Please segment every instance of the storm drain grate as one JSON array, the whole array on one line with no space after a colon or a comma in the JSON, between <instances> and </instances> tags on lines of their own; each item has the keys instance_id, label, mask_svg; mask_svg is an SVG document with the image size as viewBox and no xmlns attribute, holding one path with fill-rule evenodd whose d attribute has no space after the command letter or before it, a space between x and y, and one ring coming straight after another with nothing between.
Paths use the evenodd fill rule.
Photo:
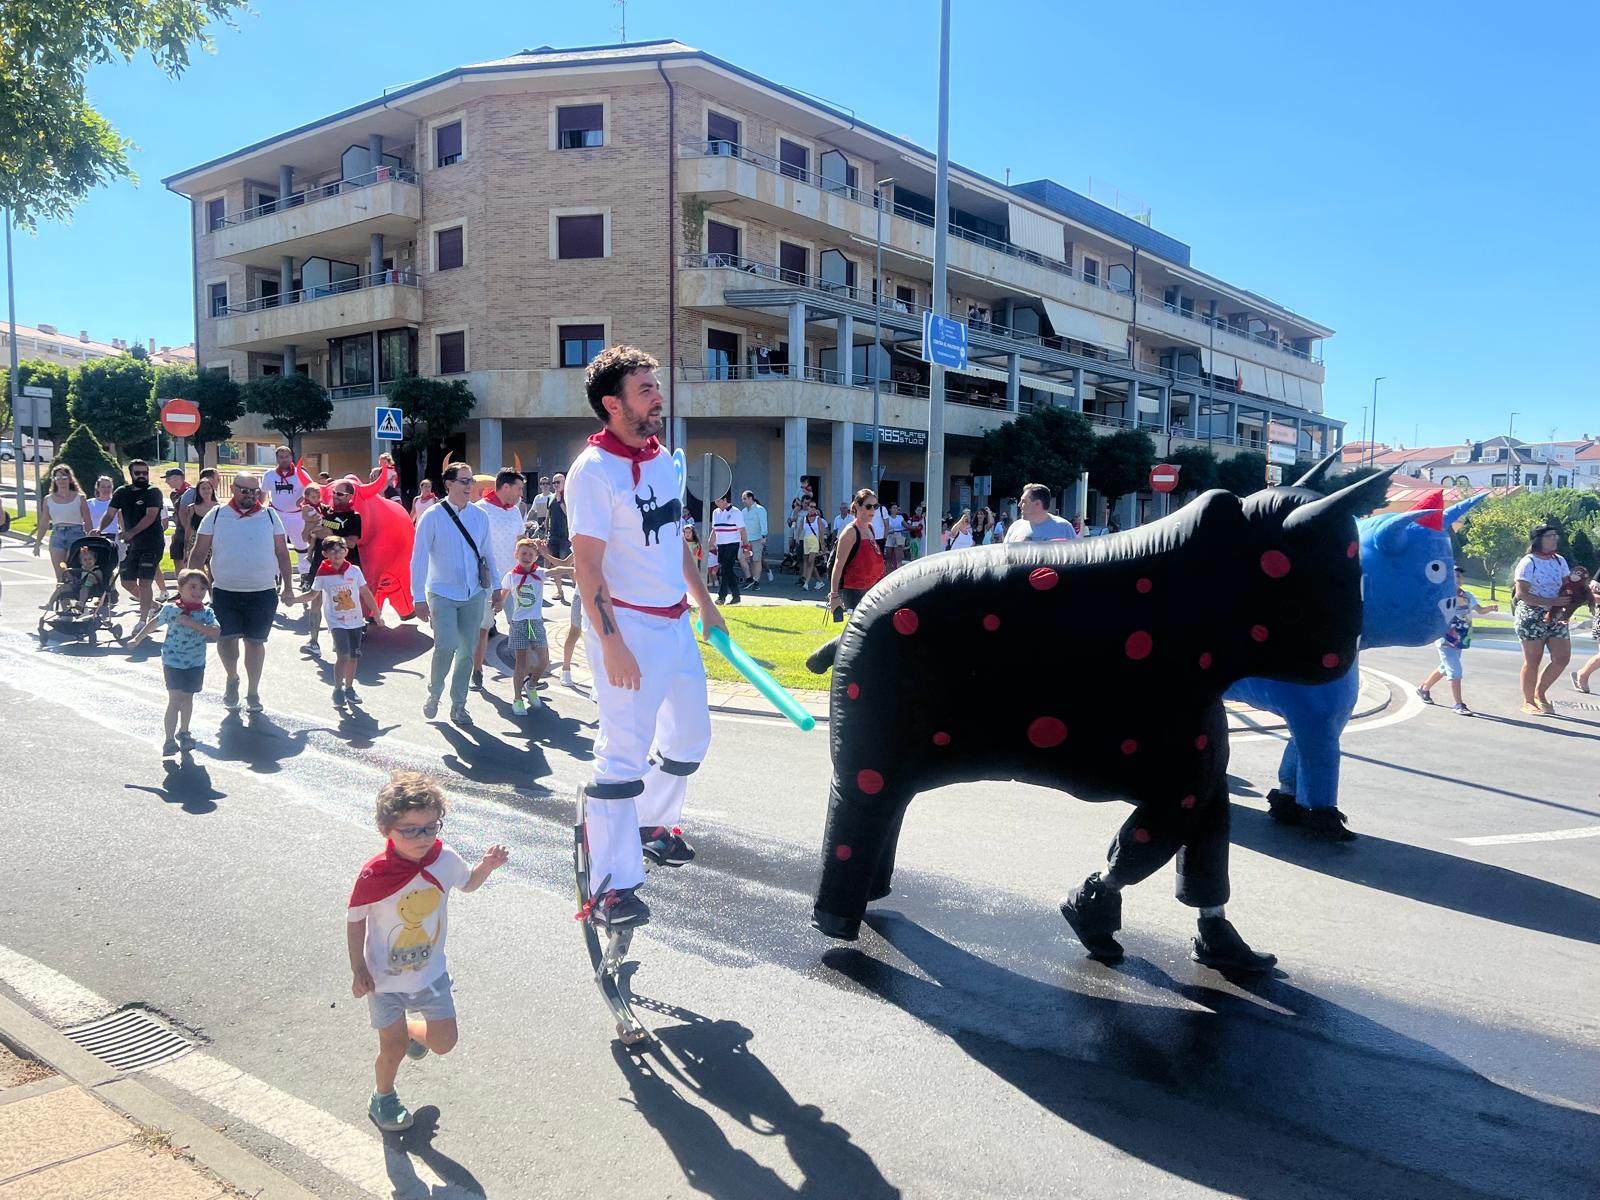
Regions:
<instances>
[{"instance_id":1,"label":"storm drain grate","mask_svg":"<svg viewBox=\"0 0 1600 1200\"><path fill-rule=\"evenodd\" d=\"M126 1072L136 1071L174 1060L194 1048L191 1042L139 1009L124 1009L94 1021L63 1031L65 1036L113 1068Z\"/></svg>"}]
</instances>

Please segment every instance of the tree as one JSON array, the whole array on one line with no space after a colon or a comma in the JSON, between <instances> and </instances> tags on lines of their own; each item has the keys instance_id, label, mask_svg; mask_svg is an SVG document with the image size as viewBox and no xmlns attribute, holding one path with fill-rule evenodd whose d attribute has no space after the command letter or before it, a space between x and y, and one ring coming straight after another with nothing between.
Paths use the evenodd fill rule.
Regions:
<instances>
[{"instance_id":1,"label":"tree","mask_svg":"<svg viewBox=\"0 0 1600 1200\"><path fill-rule=\"evenodd\" d=\"M245 410L262 415L265 425L283 436L293 450L296 460L301 456L301 438L306 433L326 428L333 414L333 407L325 389L307 375L294 372L284 375L260 377L247 383L242 391Z\"/></svg>"},{"instance_id":2,"label":"tree","mask_svg":"<svg viewBox=\"0 0 1600 1200\"><path fill-rule=\"evenodd\" d=\"M1219 464L1215 455L1209 448L1187 446L1174 449L1165 461L1179 469L1178 484L1174 494L1181 495L1204 492L1217 486Z\"/></svg>"},{"instance_id":3,"label":"tree","mask_svg":"<svg viewBox=\"0 0 1600 1200\"><path fill-rule=\"evenodd\" d=\"M155 436L157 418L151 396L152 371L148 363L125 354L115 357L88 361L75 374L69 387L68 412L73 424L88 425L113 455L122 458L118 448Z\"/></svg>"},{"instance_id":4,"label":"tree","mask_svg":"<svg viewBox=\"0 0 1600 1200\"><path fill-rule=\"evenodd\" d=\"M152 390L153 401L181 398L194 402L200 411L200 425L187 439L195 450L197 460L203 463L206 448L232 438L232 423L245 414L242 388L225 373L218 371L199 372L193 366L167 365L156 368Z\"/></svg>"},{"instance_id":5,"label":"tree","mask_svg":"<svg viewBox=\"0 0 1600 1200\"><path fill-rule=\"evenodd\" d=\"M41 439L54 439L54 427L65 430L69 427L67 408L71 371L63 366L38 360L26 360L18 364L18 388L30 386L48 387L52 390L51 423L41 424L39 430ZM13 426L10 409L9 367L0 368L0 427L8 436ZM31 426L24 432L31 437Z\"/></svg>"},{"instance_id":6,"label":"tree","mask_svg":"<svg viewBox=\"0 0 1600 1200\"><path fill-rule=\"evenodd\" d=\"M1246 451L1219 461L1217 482L1219 486L1240 496L1246 496L1266 487L1266 460L1263 454L1253 451Z\"/></svg>"},{"instance_id":7,"label":"tree","mask_svg":"<svg viewBox=\"0 0 1600 1200\"><path fill-rule=\"evenodd\" d=\"M1058 496L1083 473L1096 440L1091 425L1083 415L1067 408L1047 407L1033 411L986 433L971 463L974 474L992 475L994 496L1018 496L1026 483L1035 482L1049 486Z\"/></svg>"},{"instance_id":8,"label":"tree","mask_svg":"<svg viewBox=\"0 0 1600 1200\"><path fill-rule=\"evenodd\" d=\"M116 460L108 455L90 428L85 425L77 425L66 439L58 447L51 466L63 463L70 467L88 495L93 497L96 480L103 475L109 476L116 485L124 482L124 475ZM40 485L46 490L49 486L48 472Z\"/></svg>"},{"instance_id":9,"label":"tree","mask_svg":"<svg viewBox=\"0 0 1600 1200\"><path fill-rule=\"evenodd\" d=\"M164 73L175 79L188 67L191 45L211 53L213 45L206 28L214 21L230 23L233 11L245 9L245 0L166 0L129 3L116 0L8 0L0 8L0 125L0 205L8 207L18 228L34 229L39 218L65 220L94 186L133 176L128 156L134 144L120 135L87 99L86 74L93 66L131 58L144 49Z\"/></svg>"},{"instance_id":10,"label":"tree","mask_svg":"<svg viewBox=\"0 0 1600 1200\"><path fill-rule=\"evenodd\" d=\"M1596 568L1596 556L1594 543L1587 528L1581 526L1572 532L1570 539L1570 561L1575 565L1582 565L1593 574Z\"/></svg>"},{"instance_id":11,"label":"tree","mask_svg":"<svg viewBox=\"0 0 1600 1200\"><path fill-rule=\"evenodd\" d=\"M1517 560L1527 549L1531 529L1540 523L1530 502L1537 498L1536 494L1520 493L1488 499L1469 513L1463 526L1463 550L1466 556L1481 563L1490 585L1490 600L1495 601L1498 572Z\"/></svg>"},{"instance_id":12,"label":"tree","mask_svg":"<svg viewBox=\"0 0 1600 1200\"><path fill-rule=\"evenodd\" d=\"M1098 437L1093 445L1087 466L1091 485L1112 508L1120 498L1148 486L1148 477L1155 460L1155 444L1148 434L1137 430L1119 430L1113 433Z\"/></svg>"}]
</instances>

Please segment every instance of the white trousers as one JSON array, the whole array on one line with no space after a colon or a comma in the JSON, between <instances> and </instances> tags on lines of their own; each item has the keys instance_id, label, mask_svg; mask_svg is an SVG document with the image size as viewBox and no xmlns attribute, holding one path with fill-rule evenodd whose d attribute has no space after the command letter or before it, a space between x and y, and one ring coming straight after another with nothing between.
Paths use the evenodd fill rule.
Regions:
<instances>
[{"instance_id":1,"label":"white trousers","mask_svg":"<svg viewBox=\"0 0 1600 1200\"><path fill-rule=\"evenodd\" d=\"M601 639L589 620L584 623L585 649L594 677L593 690L600 714L595 750L595 785L642 783L642 792L624 799L589 795L586 812L592 889L609 875L608 888L637 887L645 880L639 828L678 824L687 788L686 766L698 766L709 749L711 731L704 666L689 615L672 620L620 608L614 610L621 635L640 667L641 683L638 691L615 688L606 678Z\"/></svg>"}]
</instances>

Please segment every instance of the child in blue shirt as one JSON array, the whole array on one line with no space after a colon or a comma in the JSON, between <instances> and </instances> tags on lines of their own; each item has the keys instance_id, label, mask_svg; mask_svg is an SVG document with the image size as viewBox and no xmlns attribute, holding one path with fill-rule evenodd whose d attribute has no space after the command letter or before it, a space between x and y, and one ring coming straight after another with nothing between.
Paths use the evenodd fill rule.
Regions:
<instances>
[{"instance_id":1,"label":"child in blue shirt","mask_svg":"<svg viewBox=\"0 0 1600 1200\"><path fill-rule=\"evenodd\" d=\"M1463 674L1461 652L1470 646L1472 614L1500 611L1498 605L1481 605L1473 595L1465 591L1465 570L1459 566L1455 568L1456 604L1445 635L1435 643L1439 653L1439 665L1417 690L1417 694L1425 703L1432 704L1431 688L1442 678L1449 681L1453 699L1453 712L1459 715L1473 715L1463 701L1461 680Z\"/></svg>"},{"instance_id":2,"label":"child in blue shirt","mask_svg":"<svg viewBox=\"0 0 1600 1200\"><path fill-rule=\"evenodd\" d=\"M180 572L177 581L177 600L165 602L153 618L126 643L131 650L159 624L167 629L162 648L163 670L169 698L164 720L165 739L162 750L163 757L170 757L195 745L190 729L194 697L203 687L207 644L220 638L220 623L205 598L210 581L203 570L191 569Z\"/></svg>"}]
</instances>

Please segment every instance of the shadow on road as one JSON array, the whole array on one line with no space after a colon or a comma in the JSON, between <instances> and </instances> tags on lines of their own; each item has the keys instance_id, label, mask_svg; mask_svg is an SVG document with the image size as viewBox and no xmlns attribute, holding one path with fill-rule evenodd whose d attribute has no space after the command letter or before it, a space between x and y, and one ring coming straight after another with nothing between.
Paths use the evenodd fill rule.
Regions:
<instances>
[{"instance_id":1,"label":"shadow on road","mask_svg":"<svg viewBox=\"0 0 1600 1200\"><path fill-rule=\"evenodd\" d=\"M1231 837L1234 844L1313 871L1472 916L1558 936L1600 944L1600 899L1550 882L1494 865L1364 834L1350 847L1310 840L1302 833L1282 826L1260 811L1234 805Z\"/></svg>"},{"instance_id":2,"label":"shadow on road","mask_svg":"<svg viewBox=\"0 0 1600 1200\"><path fill-rule=\"evenodd\" d=\"M752 1031L734 1021L719 1021L670 1005L635 996L635 1007L659 1012L680 1022L658 1030L659 1046L635 1055L613 1041L613 1054L633 1093L636 1110L661 1136L676 1159L687 1183L699 1192L726 1200L839 1197L854 1200L889 1200L902 1194L885 1180L870 1156L853 1142L848 1131L825 1119L819 1106L799 1103L751 1050ZM720 1110L743 1127L763 1137L781 1137L791 1159L804 1177L798 1189L790 1187L776 1172L730 1142L704 1104Z\"/></svg>"},{"instance_id":3,"label":"shadow on road","mask_svg":"<svg viewBox=\"0 0 1600 1200\"><path fill-rule=\"evenodd\" d=\"M425 1197L429 1200L451 1200L485 1196L487 1191L467 1167L440 1151L433 1143L439 1128L440 1111L436 1106L428 1105L415 1110L412 1125L407 1131L383 1135L385 1166L395 1197ZM411 1162L411 1155L420 1160L447 1185L444 1191L433 1190L419 1178Z\"/></svg>"},{"instance_id":4,"label":"shadow on road","mask_svg":"<svg viewBox=\"0 0 1600 1200\"><path fill-rule=\"evenodd\" d=\"M1341 756L1347 760L1361 762L1372 766L1443 782L1465 789L1474 790L1547 807L1593 816L1600 816L1598 811L1564 804L1543 798L1494 786L1476 779L1445 775L1398 763L1361 755L1344 750ZM1525 726L1540 731L1555 730L1569 736L1589 736L1561 730L1556 726L1548 724L1538 725L1502 717L1485 717L1482 713L1474 715L1473 720L1488 720L1498 724Z\"/></svg>"},{"instance_id":5,"label":"shadow on road","mask_svg":"<svg viewBox=\"0 0 1600 1200\"><path fill-rule=\"evenodd\" d=\"M491 694L484 695L497 714L519 727L506 736L525 742L520 746L482 728L474 721L462 726L441 720L433 722L453 751L442 756L444 764L463 778L481 784L521 786L553 775L546 748L561 752L581 762L593 759L592 740L583 734L584 722L559 716L553 709L543 708L524 718L515 717L510 704Z\"/></svg>"},{"instance_id":6,"label":"shadow on road","mask_svg":"<svg viewBox=\"0 0 1600 1200\"><path fill-rule=\"evenodd\" d=\"M1120 971L1188 1001L1175 1008L1092 996L1022 975L966 951L896 914L872 913L867 924L916 969L907 971L854 948L835 948L824 954L824 964L950 1038L974 1060L1070 1125L1165 1172L1246 1200L1279 1200L1283 1197L1405 1196L1412 1200L1487 1200L1491 1197L1569 1197L1586 1193L1600 1164L1600 1117L1504 1088L1438 1050L1276 978L1251 987L1258 1000L1175 979L1150 963L1130 959ZM1108 970L1084 960L1074 970L1094 974Z\"/></svg>"},{"instance_id":7,"label":"shadow on road","mask_svg":"<svg viewBox=\"0 0 1600 1200\"><path fill-rule=\"evenodd\" d=\"M184 812L193 815L205 815L216 811L218 800L226 798L226 794L213 786L209 772L205 766L194 762L190 756L186 755L177 763L167 765L165 784L159 787L131 784L124 784L125 790L148 793L167 803L178 804Z\"/></svg>"},{"instance_id":8,"label":"shadow on road","mask_svg":"<svg viewBox=\"0 0 1600 1200\"><path fill-rule=\"evenodd\" d=\"M225 715L218 728L216 758L245 763L254 771L265 773L277 772L283 761L301 754L306 747L308 736L313 730L290 732L263 714L243 714L232 712Z\"/></svg>"}]
</instances>

